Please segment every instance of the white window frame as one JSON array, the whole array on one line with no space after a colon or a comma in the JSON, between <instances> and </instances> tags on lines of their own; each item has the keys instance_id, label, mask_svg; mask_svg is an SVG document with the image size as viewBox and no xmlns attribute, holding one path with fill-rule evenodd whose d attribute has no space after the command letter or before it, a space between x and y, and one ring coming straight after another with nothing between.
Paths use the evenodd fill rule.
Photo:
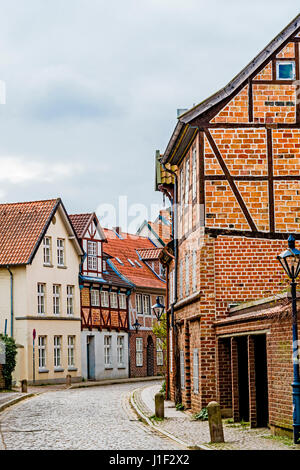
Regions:
<instances>
[{"instance_id":1,"label":"white window frame","mask_svg":"<svg viewBox=\"0 0 300 470\"><path fill-rule=\"evenodd\" d=\"M143 307L142 298L142 294L136 294L136 306L137 314L143 314Z\"/></svg>"},{"instance_id":2,"label":"white window frame","mask_svg":"<svg viewBox=\"0 0 300 470\"><path fill-rule=\"evenodd\" d=\"M143 311L144 315L151 315L150 295L144 294L143 295Z\"/></svg>"},{"instance_id":3,"label":"white window frame","mask_svg":"<svg viewBox=\"0 0 300 470\"><path fill-rule=\"evenodd\" d=\"M126 295L127 294L121 293L119 295L119 308L122 309L126 309Z\"/></svg>"},{"instance_id":4,"label":"white window frame","mask_svg":"<svg viewBox=\"0 0 300 470\"><path fill-rule=\"evenodd\" d=\"M182 390L186 389L185 388L185 369L184 356L184 352L182 349L180 352L180 385Z\"/></svg>"},{"instance_id":5,"label":"white window frame","mask_svg":"<svg viewBox=\"0 0 300 470\"><path fill-rule=\"evenodd\" d=\"M156 338L156 358L157 366L163 366L164 362L163 351L163 343L161 339L160 338Z\"/></svg>"},{"instance_id":6,"label":"white window frame","mask_svg":"<svg viewBox=\"0 0 300 470\"><path fill-rule=\"evenodd\" d=\"M192 259L192 288L193 292L195 292L197 288L197 250L193 250Z\"/></svg>"},{"instance_id":7,"label":"white window frame","mask_svg":"<svg viewBox=\"0 0 300 470\"><path fill-rule=\"evenodd\" d=\"M73 335L69 335L68 338L68 367L75 367L75 336Z\"/></svg>"},{"instance_id":8,"label":"white window frame","mask_svg":"<svg viewBox=\"0 0 300 470\"><path fill-rule=\"evenodd\" d=\"M112 336L110 335L105 335L104 338L104 362L105 368L111 368L112 364Z\"/></svg>"},{"instance_id":9,"label":"white window frame","mask_svg":"<svg viewBox=\"0 0 300 470\"><path fill-rule=\"evenodd\" d=\"M109 292L105 290L104 290L102 291L101 292L101 307L108 308L109 306Z\"/></svg>"},{"instance_id":10,"label":"white window frame","mask_svg":"<svg viewBox=\"0 0 300 470\"><path fill-rule=\"evenodd\" d=\"M291 80L295 80L296 78L296 66L295 61L292 60L288 61L277 60L276 63L276 76L277 80L283 80L281 81ZM279 66L282 65L292 65L293 73L293 78L280 78L279 75Z\"/></svg>"},{"instance_id":11,"label":"white window frame","mask_svg":"<svg viewBox=\"0 0 300 470\"><path fill-rule=\"evenodd\" d=\"M197 191L197 149L195 145L192 151L192 200L196 199Z\"/></svg>"},{"instance_id":12,"label":"white window frame","mask_svg":"<svg viewBox=\"0 0 300 470\"><path fill-rule=\"evenodd\" d=\"M117 292L110 292L110 307L113 308L117 309L118 307L118 296Z\"/></svg>"},{"instance_id":13,"label":"white window frame","mask_svg":"<svg viewBox=\"0 0 300 470\"><path fill-rule=\"evenodd\" d=\"M53 314L56 315L60 315L61 313L61 286L57 284L53 284Z\"/></svg>"},{"instance_id":14,"label":"white window frame","mask_svg":"<svg viewBox=\"0 0 300 470\"><path fill-rule=\"evenodd\" d=\"M188 296L190 291L189 279L190 271L189 254L187 253L185 257L185 292L186 296Z\"/></svg>"},{"instance_id":15,"label":"white window frame","mask_svg":"<svg viewBox=\"0 0 300 470\"><path fill-rule=\"evenodd\" d=\"M141 337L137 337L136 340L136 366L138 367L142 367L143 365L143 338Z\"/></svg>"},{"instance_id":16,"label":"white window frame","mask_svg":"<svg viewBox=\"0 0 300 470\"><path fill-rule=\"evenodd\" d=\"M38 336L38 353L39 369L46 369L46 362L47 357L46 352L47 336L42 335L44 336Z\"/></svg>"},{"instance_id":17,"label":"white window frame","mask_svg":"<svg viewBox=\"0 0 300 470\"><path fill-rule=\"evenodd\" d=\"M88 240L87 244L88 264L88 270L93 271L97 271L98 269L97 247L97 242Z\"/></svg>"},{"instance_id":18,"label":"white window frame","mask_svg":"<svg viewBox=\"0 0 300 470\"><path fill-rule=\"evenodd\" d=\"M45 266L51 266L52 264L52 259L51 253L52 255L51 242L51 237L44 237L43 242L43 261Z\"/></svg>"},{"instance_id":19,"label":"white window frame","mask_svg":"<svg viewBox=\"0 0 300 470\"><path fill-rule=\"evenodd\" d=\"M60 336L54 336L54 368L60 368L61 366L61 347L62 337Z\"/></svg>"},{"instance_id":20,"label":"white window frame","mask_svg":"<svg viewBox=\"0 0 300 470\"><path fill-rule=\"evenodd\" d=\"M39 315L45 315L45 303L46 305L45 298L45 286L47 286L43 283L38 283L37 286L37 311Z\"/></svg>"},{"instance_id":21,"label":"white window frame","mask_svg":"<svg viewBox=\"0 0 300 470\"><path fill-rule=\"evenodd\" d=\"M196 394L200 393L199 392L199 351L198 349L194 349L193 352L193 392Z\"/></svg>"},{"instance_id":22,"label":"white window frame","mask_svg":"<svg viewBox=\"0 0 300 470\"><path fill-rule=\"evenodd\" d=\"M100 307L100 293L98 289L91 289L90 292L90 299L91 307Z\"/></svg>"},{"instance_id":23,"label":"white window frame","mask_svg":"<svg viewBox=\"0 0 300 470\"><path fill-rule=\"evenodd\" d=\"M118 367L124 367L125 363L125 337L123 336L117 336L117 359Z\"/></svg>"},{"instance_id":24,"label":"white window frame","mask_svg":"<svg viewBox=\"0 0 300 470\"><path fill-rule=\"evenodd\" d=\"M57 241L57 265L61 267L64 267L65 265L65 240L60 238L58 238Z\"/></svg>"},{"instance_id":25,"label":"white window frame","mask_svg":"<svg viewBox=\"0 0 300 470\"><path fill-rule=\"evenodd\" d=\"M70 316L74 315L74 286L71 285L67 285L67 315L71 315Z\"/></svg>"}]
</instances>

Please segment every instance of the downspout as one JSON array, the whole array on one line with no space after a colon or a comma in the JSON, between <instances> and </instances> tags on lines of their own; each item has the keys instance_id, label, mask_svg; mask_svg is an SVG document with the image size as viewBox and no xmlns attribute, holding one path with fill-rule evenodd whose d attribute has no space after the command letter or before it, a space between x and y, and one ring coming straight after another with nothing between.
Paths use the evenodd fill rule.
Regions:
<instances>
[{"instance_id":1,"label":"downspout","mask_svg":"<svg viewBox=\"0 0 300 470\"><path fill-rule=\"evenodd\" d=\"M174 177L174 193L172 201L173 207L172 215L173 229L174 251L175 264L174 269L174 283L175 285L174 300L171 305L171 324L173 331L173 341L175 356L175 362L174 367L176 371L175 390L175 403L181 403L181 391L179 383L180 373L179 367L180 363L179 357L178 338L177 327L174 320L174 306L177 302L177 289L178 267L178 242L177 219L177 187L178 181L177 174L172 170L166 168L165 164L161 162L162 165L165 171L173 175ZM166 395L169 396L170 372L168 368L167 372L166 389ZM169 319L167 316L167 341L169 344L170 324Z\"/></svg>"},{"instance_id":2,"label":"downspout","mask_svg":"<svg viewBox=\"0 0 300 470\"><path fill-rule=\"evenodd\" d=\"M9 265L6 266L6 267L10 275L10 286L11 308L11 336L13 339L13 335L14 329L13 329L14 311L13 292L13 274L11 270Z\"/></svg>"}]
</instances>

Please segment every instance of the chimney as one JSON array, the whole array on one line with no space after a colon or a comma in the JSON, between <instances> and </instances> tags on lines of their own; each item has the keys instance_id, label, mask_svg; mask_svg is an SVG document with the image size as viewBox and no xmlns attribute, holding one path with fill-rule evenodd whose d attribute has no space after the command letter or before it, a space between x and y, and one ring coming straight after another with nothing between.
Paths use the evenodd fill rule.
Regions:
<instances>
[{"instance_id":1,"label":"chimney","mask_svg":"<svg viewBox=\"0 0 300 470\"><path fill-rule=\"evenodd\" d=\"M113 227L113 229L116 233L120 235L121 233L121 227L117 226L118 227Z\"/></svg>"}]
</instances>

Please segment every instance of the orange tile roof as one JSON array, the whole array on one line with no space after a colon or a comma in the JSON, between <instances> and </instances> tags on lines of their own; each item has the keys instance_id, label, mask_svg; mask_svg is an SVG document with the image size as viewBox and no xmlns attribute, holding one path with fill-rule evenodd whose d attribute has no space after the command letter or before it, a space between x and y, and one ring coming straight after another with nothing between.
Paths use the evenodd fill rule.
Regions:
<instances>
[{"instance_id":1,"label":"orange tile roof","mask_svg":"<svg viewBox=\"0 0 300 470\"><path fill-rule=\"evenodd\" d=\"M108 242L104 251L113 257L112 261L116 269L132 283L138 287L143 287L161 289L166 289L166 283L159 279L155 273L141 260L139 258L137 251L146 250L155 250L152 243L148 238L122 232L120 233L121 239L117 236L115 231L107 229L103 229ZM123 264L119 263L115 258L119 258ZM141 267L136 264L136 260L140 263ZM129 259L133 262L135 266L132 266Z\"/></svg>"},{"instance_id":2,"label":"orange tile roof","mask_svg":"<svg viewBox=\"0 0 300 470\"><path fill-rule=\"evenodd\" d=\"M69 217L76 232L78 237L81 238L83 237L84 233L83 233L87 226L91 218L92 214L91 213L88 213L84 214L77 214L69 215Z\"/></svg>"},{"instance_id":3,"label":"orange tile roof","mask_svg":"<svg viewBox=\"0 0 300 470\"><path fill-rule=\"evenodd\" d=\"M61 201L60 199L52 199L52 200L5 204L0 204L0 265L14 265L25 264L30 262L49 223L52 215Z\"/></svg>"},{"instance_id":4,"label":"orange tile roof","mask_svg":"<svg viewBox=\"0 0 300 470\"><path fill-rule=\"evenodd\" d=\"M143 260L151 260L158 259L160 254L162 250L162 248L159 248L155 249L148 249L138 250L138 253Z\"/></svg>"}]
</instances>

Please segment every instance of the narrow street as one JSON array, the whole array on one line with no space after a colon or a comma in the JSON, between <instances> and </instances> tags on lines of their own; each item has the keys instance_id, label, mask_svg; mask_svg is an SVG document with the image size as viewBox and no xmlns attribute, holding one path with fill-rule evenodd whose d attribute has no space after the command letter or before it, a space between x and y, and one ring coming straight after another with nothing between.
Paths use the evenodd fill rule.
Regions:
<instances>
[{"instance_id":1,"label":"narrow street","mask_svg":"<svg viewBox=\"0 0 300 470\"><path fill-rule=\"evenodd\" d=\"M160 450L179 449L174 442L155 433L138 420L128 404L128 396L129 392L146 384L143 382L139 383L123 384L97 387L46 392L12 407L0 415L0 426L1 432L0 449L15 450L61 450L92 449L99 450L103 449L128 450Z\"/></svg>"}]
</instances>

